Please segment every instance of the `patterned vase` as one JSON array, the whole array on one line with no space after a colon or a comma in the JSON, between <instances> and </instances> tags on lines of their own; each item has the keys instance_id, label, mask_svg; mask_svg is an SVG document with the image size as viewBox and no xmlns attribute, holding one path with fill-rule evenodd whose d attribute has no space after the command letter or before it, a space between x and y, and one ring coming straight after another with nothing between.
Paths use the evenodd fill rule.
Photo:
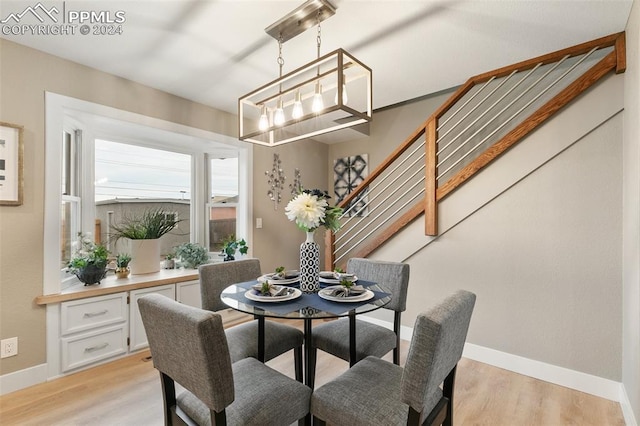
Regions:
<instances>
[{"instance_id":1,"label":"patterned vase","mask_svg":"<svg viewBox=\"0 0 640 426\"><path fill-rule=\"evenodd\" d=\"M306 232L306 241L301 244L300 249L300 288L303 293L316 293L319 289L319 247L314 240L314 232Z\"/></svg>"}]
</instances>

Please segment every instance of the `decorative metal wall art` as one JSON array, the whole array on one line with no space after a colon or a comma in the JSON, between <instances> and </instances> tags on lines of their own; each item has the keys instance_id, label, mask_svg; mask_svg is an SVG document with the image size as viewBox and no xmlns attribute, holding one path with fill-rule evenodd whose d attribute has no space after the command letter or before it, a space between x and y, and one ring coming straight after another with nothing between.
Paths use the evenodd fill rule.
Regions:
<instances>
[{"instance_id":1,"label":"decorative metal wall art","mask_svg":"<svg viewBox=\"0 0 640 426\"><path fill-rule=\"evenodd\" d=\"M301 176L300 170L297 168L295 168L294 173L294 179L293 183L289 184L289 186L291 190L291 195L294 196L298 195L301 191L303 187L302 185Z\"/></svg>"},{"instance_id":2,"label":"decorative metal wall art","mask_svg":"<svg viewBox=\"0 0 640 426\"><path fill-rule=\"evenodd\" d=\"M368 154L361 154L337 159L334 162L334 191L336 198L336 203L340 202L358 186L368 175ZM364 216L367 211L366 205L367 201L367 191L365 190L348 206L344 209L346 216Z\"/></svg>"},{"instance_id":3,"label":"decorative metal wall art","mask_svg":"<svg viewBox=\"0 0 640 426\"><path fill-rule=\"evenodd\" d=\"M274 210L277 210L278 205L282 199L282 192L284 188L284 183L286 179L281 165L281 161L278 154L274 153L273 156L273 163L271 171L266 171L265 174L268 177L267 182L270 187L267 194L270 200L274 202Z\"/></svg>"}]
</instances>

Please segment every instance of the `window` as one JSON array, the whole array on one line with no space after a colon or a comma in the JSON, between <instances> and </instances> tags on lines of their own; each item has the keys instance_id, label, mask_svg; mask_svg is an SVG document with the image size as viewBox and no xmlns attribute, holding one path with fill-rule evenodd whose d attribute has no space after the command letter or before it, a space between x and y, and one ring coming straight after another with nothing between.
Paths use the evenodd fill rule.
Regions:
<instances>
[{"instance_id":1,"label":"window","mask_svg":"<svg viewBox=\"0 0 640 426\"><path fill-rule=\"evenodd\" d=\"M238 217L237 212L239 189L238 175L239 177L238 158L236 157L226 158L213 158L209 160L210 189L208 209L209 213L209 251L214 252L221 252L224 241L234 235L238 235L237 224Z\"/></svg>"},{"instance_id":2,"label":"window","mask_svg":"<svg viewBox=\"0 0 640 426\"><path fill-rule=\"evenodd\" d=\"M251 145L228 137L63 96L46 93L45 146L46 163L45 178L45 253L54 253L58 255L46 255L44 262L44 294L56 293L75 281L63 273L72 250L71 245L79 232L91 232L115 254L118 247L112 247L107 237L109 225L118 221L123 208L140 208L143 204L161 202L167 213L180 218L182 239L210 247L210 221L212 209L232 207L236 233L250 241ZM226 201L209 197L210 191L227 196ZM170 249L181 241L167 241Z\"/></svg>"},{"instance_id":3,"label":"window","mask_svg":"<svg viewBox=\"0 0 640 426\"><path fill-rule=\"evenodd\" d=\"M80 194L81 182L80 178L81 172L81 163L80 158L81 148L80 144L81 140L81 131L77 129L72 129L68 128L63 131L62 138L62 143L61 186L60 192L61 196L60 227L61 244L60 245L61 251L60 258L61 262L60 269L65 268L71 257L72 251L72 242L76 240L78 234L81 230L81 199Z\"/></svg>"},{"instance_id":4,"label":"window","mask_svg":"<svg viewBox=\"0 0 640 426\"><path fill-rule=\"evenodd\" d=\"M127 251L124 240L115 244L109 238L110 225L120 222L123 217L129 217L144 210L159 208L163 210L165 215L183 219L176 229L162 238L161 252L163 256L172 252L174 247L191 240L190 236L192 156L165 149L150 148L133 144L95 139L95 209L97 222L100 226L101 240L107 244L112 254Z\"/></svg>"}]
</instances>

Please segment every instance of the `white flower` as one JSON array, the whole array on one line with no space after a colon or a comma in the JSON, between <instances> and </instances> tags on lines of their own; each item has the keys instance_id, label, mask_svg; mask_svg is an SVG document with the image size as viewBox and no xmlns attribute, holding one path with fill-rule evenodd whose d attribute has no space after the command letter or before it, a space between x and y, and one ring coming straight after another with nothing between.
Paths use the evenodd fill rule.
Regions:
<instances>
[{"instance_id":1,"label":"white flower","mask_svg":"<svg viewBox=\"0 0 640 426\"><path fill-rule=\"evenodd\" d=\"M325 211L328 206L326 199L303 192L290 201L285 208L286 215L290 221L295 221L300 228L306 231L312 231L321 225L325 215Z\"/></svg>"}]
</instances>

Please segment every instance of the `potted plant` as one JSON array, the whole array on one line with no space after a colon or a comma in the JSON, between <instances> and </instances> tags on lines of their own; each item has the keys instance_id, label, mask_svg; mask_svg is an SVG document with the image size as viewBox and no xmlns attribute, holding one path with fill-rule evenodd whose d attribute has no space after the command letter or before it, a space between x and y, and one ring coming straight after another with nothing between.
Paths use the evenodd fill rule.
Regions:
<instances>
[{"instance_id":1,"label":"potted plant","mask_svg":"<svg viewBox=\"0 0 640 426\"><path fill-rule=\"evenodd\" d=\"M244 239L237 240L234 234L231 234L228 238L223 241L222 253L224 254L224 261L228 261L235 260L235 256L236 252L240 252L242 254L246 254L248 251L248 247Z\"/></svg>"},{"instance_id":2,"label":"potted plant","mask_svg":"<svg viewBox=\"0 0 640 426\"><path fill-rule=\"evenodd\" d=\"M176 255L172 252L165 254L165 259L163 263L163 268L166 269L175 269L175 259Z\"/></svg>"},{"instance_id":3,"label":"potted plant","mask_svg":"<svg viewBox=\"0 0 640 426\"><path fill-rule=\"evenodd\" d=\"M208 262L209 259L208 252L205 248L197 244L193 243L184 243L176 248L175 252L177 257L181 260L183 267L191 269L196 269L200 265Z\"/></svg>"},{"instance_id":4,"label":"potted plant","mask_svg":"<svg viewBox=\"0 0 640 426\"><path fill-rule=\"evenodd\" d=\"M78 233L78 241L74 242L75 250L73 255L67 265L67 271L74 274L78 279L86 285L99 284L101 280L106 276L109 251L102 244L96 244L88 233L86 234Z\"/></svg>"},{"instance_id":5,"label":"potted plant","mask_svg":"<svg viewBox=\"0 0 640 426\"><path fill-rule=\"evenodd\" d=\"M121 223L112 225L110 236L115 241L124 238L131 240L131 251L132 261L130 266L132 274L142 274L160 271L160 247L159 238L173 230L180 222L174 214L169 214L161 208L152 208L143 211L140 215L129 215L123 216Z\"/></svg>"},{"instance_id":6,"label":"potted plant","mask_svg":"<svg viewBox=\"0 0 640 426\"><path fill-rule=\"evenodd\" d=\"M118 278L126 278L129 276L130 272L129 264L132 259L130 255L126 253L119 253L116 258L116 268L115 273Z\"/></svg>"}]
</instances>

